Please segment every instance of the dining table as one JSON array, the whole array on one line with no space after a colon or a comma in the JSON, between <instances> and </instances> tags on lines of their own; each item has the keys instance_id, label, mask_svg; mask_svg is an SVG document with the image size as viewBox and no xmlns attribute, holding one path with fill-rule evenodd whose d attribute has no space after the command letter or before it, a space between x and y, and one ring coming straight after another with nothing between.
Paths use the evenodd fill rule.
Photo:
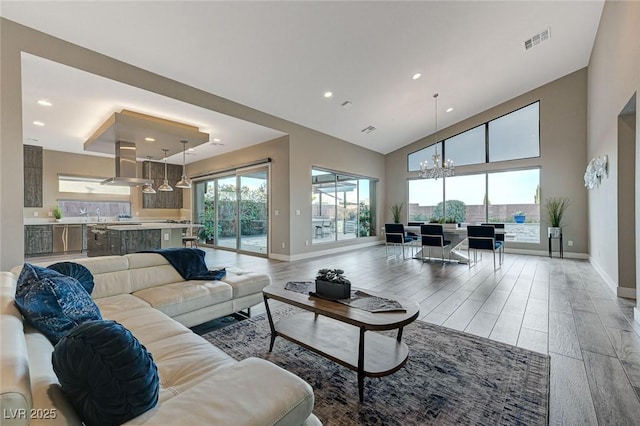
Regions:
<instances>
[{"instance_id":1,"label":"dining table","mask_svg":"<svg viewBox=\"0 0 640 426\"><path fill-rule=\"evenodd\" d=\"M445 226L443 228L445 239L451 241L450 252L450 257L451 259L463 264L467 264L469 260L467 254L460 250L460 246L467 240L467 230L466 226L451 227ZM417 242L420 243L420 226L404 226L405 232L414 234L418 236ZM414 254L414 259L423 259L422 248ZM506 234L505 228L496 228L495 230L496 234Z\"/></svg>"}]
</instances>

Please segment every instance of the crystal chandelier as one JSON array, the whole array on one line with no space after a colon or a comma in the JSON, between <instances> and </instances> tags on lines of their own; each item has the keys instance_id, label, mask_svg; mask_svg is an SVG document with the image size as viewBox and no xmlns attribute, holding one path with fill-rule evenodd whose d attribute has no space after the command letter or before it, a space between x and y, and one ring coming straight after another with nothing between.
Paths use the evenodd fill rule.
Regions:
<instances>
[{"instance_id":1,"label":"crystal chandelier","mask_svg":"<svg viewBox=\"0 0 640 426\"><path fill-rule=\"evenodd\" d=\"M436 142L435 145L435 152L432 156L432 161L433 165L430 169L429 166L428 161L420 162L420 166L419 177L427 179L435 179L449 177L454 175L454 166L452 160L448 159L441 164L440 156L438 152L437 135L437 104L438 92L433 95L435 102L435 130L434 134Z\"/></svg>"}]
</instances>

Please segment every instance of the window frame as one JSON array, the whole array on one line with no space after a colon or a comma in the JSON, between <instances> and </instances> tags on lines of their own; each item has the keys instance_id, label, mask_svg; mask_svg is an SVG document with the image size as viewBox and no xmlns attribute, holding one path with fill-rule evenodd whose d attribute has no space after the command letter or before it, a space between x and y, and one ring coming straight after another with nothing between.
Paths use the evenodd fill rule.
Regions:
<instances>
[{"instance_id":1,"label":"window frame","mask_svg":"<svg viewBox=\"0 0 640 426\"><path fill-rule=\"evenodd\" d=\"M447 141L467 132L475 129L484 126L485 130L484 135L484 162L469 164L471 166L475 166L483 164L496 164L511 161L515 161L541 157L542 153L541 144L541 130L540 117L541 101L538 99L504 114L497 116L492 119L471 127L445 138L432 143L424 147L411 152L407 154L406 166L408 173L420 171L417 169L410 169L410 157L420 152L431 148L438 143L442 143L441 156L443 160L447 157ZM537 145L538 156L521 157L504 160L490 161L489 157L490 135L489 127L490 123L538 103L537 138ZM456 165L454 160L454 167Z\"/></svg>"},{"instance_id":2,"label":"window frame","mask_svg":"<svg viewBox=\"0 0 640 426\"><path fill-rule=\"evenodd\" d=\"M369 205L368 203L370 218L369 237L376 236L376 219L375 215L377 210L375 193L379 179L348 172L338 171L319 166L311 166L311 194L313 197L314 185L321 183L319 182L314 182L314 171L322 172L333 175L334 189L337 191L338 186L341 181L356 181L357 200L356 205L357 206L356 213L355 236L347 239L338 239L337 225L333 231L333 239L316 241L316 236L313 232L311 240L312 245L324 244L367 237L359 235L360 212L360 205L361 199L365 198L360 193L361 186L360 181L365 180L369 181ZM336 196L333 205L335 214L334 218L336 226L339 210L338 200ZM313 200L312 202L311 216L312 226L314 217L313 212ZM349 179L340 179L340 177L345 178Z\"/></svg>"}]
</instances>

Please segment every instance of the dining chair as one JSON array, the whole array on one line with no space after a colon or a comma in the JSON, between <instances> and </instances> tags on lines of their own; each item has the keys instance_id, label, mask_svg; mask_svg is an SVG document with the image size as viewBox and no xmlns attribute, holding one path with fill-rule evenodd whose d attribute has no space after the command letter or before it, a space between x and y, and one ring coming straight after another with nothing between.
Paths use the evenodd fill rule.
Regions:
<instances>
[{"instance_id":1,"label":"dining chair","mask_svg":"<svg viewBox=\"0 0 640 426\"><path fill-rule=\"evenodd\" d=\"M333 235L333 221L331 220L324 220L322 223L322 235Z\"/></svg>"},{"instance_id":2,"label":"dining chair","mask_svg":"<svg viewBox=\"0 0 640 426\"><path fill-rule=\"evenodd\" d=\"M480 250L492 251L493 254L494 270L496 269L495 254L497 249L499 253L499 264L502 265L502 257L504 242L496 240L495 226L469 225L467 227L468 247L469 269L472 266L471 261L470 251L474 249L474 266L477 262L477 251Z\"/></svg>"},{"instance_id":3,"label":"dining chair","mask_svg":"<svg viewBox=\"0 0 640 426\"><path fill-rule=\"evenodd\" d=\"M422 258L424 262L425 247L429 247L429 254L428 259L431 259L431 247L440 247L442 250L442 259L443 265L445 260L444 257L446 247L449 247L449 263L451 260L451 241L444 239L444 229L442 224L424 224L420 226L422 252L423 256Z\"/></svg>"},{"instance_id":4,"label":"dining chair","mask_svg":"<svg viewBox=\"0 0 640 426\"><path fill-rule=\"evenodd\" d=\"M504 230L506 224L502 223L495 222L493 223L481 223L481 226L492 226L496 229L499 229ZM496 232L495 237L496 237L496 241L500 241L504 242L505 240L505 233L503 232L499 232L501 233Z\"/></svg>"},{"instance_id":5,"label":"dining chair","mask_svg":"<svg viewBox=\"0 0 640 426\"><path fill-rule=\"evenodd\" d=\"M424 222L416 221L409 221L407 225L407 226L412 227L419 227L424 224ZM407 231L407 235L414 237L414 238L417 242L419 240L418 235L417 233L411 231Z\"/></svg>"},{"instance_id":6,"label":"dining chair","mask_svg":"<svg viewBox=\"0 0 640 426\"><path fill-rule=\"evenodd\" d=\"M388 256L388 246L391 245L395 247L399 245L402 247L403 259L406 259L404 247L408 244L411 245L415 238L406 234L404 228L404 224L388 223L385 226L385 247L387 258ZM412 255L413 253L413 247L412 249Z\"/></svg>"}]
</instances>

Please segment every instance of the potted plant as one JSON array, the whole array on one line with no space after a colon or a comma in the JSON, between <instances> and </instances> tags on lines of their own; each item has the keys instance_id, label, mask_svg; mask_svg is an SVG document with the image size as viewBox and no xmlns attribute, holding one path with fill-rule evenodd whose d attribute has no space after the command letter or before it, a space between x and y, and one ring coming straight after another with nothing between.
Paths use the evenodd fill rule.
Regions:
<instances>
[{"instance_id":1,"label":"potted plant","mask_svg":"<svg viewBox=\"0 0 640 426\"><path fill-rule=\"evenodd\" d=\"M328 299L345 299L351 297L351 282L343 275L344 271L341 269L320 269L316 277L316 294L321 297Z\"/></svg>"},{"instance_id":2,"label":"potted plant","mask_svg":"<svg viewBox=\"0 0 640 426\"><path fill-rule=\"evenodd\" d=\"M62 211L59 205L57 205L53 210L52 212L56 222L61 222L63 214L62 215Z\"/></svg>"},{"instance_id":3,"label":"potted plant","mask_svg":"<svg viewBox=\"0 0 640 426\"><path fill-rule=\"evenodd\" d=\"M513 216L515 223L524 223L526 219L526 216L524 212L522 211L517 211L513 213Z\"/></svg>"},{"instance_id":4,"label":"potted plant","mask_svg":"<svg viewBox=\"0 0 640 426\"><path fill-rule=\"evenodd\" d=\"M560 235L565 213L570 204L569 198L565 197L553 197L546 199L544 205L547 212L549 225L548 230L548 236L558 238Z\"/></svg>"},{"instance_id":5,"label":"potted plant","mask_svg":"<svg viewBox=\"0 0 640 426\"><path fill-rule=\"evenodd\" d=\"M398 203L389 206L390 211L391 210L393 218L394 223L401 223L401 214L404 203L396 204Z\"/></svg>"},{"instance_id":6,"label":"potted plant","mask_svg":"<svg viewBox=\"0 0 640 426\"><path fill-rule=\"evenodd\" d=\"M451 217L444 220L444 224L443 225L444 229L453 229L457 228L458 225L456 219Z\"/></svg>"}]
</instances>

